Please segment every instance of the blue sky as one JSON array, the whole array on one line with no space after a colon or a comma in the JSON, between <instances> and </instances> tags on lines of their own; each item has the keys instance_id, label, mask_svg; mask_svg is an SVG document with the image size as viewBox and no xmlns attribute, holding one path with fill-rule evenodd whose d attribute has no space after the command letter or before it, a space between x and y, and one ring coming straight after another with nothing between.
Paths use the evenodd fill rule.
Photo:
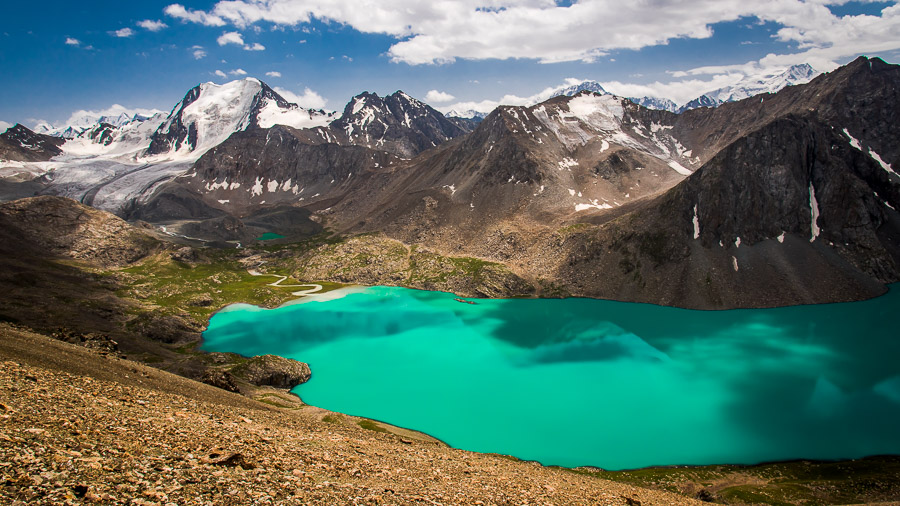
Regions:
<instances>
[{"instance_id":1,"label":"blue sky","mask_svg":"<svg viewBox=\"0 0 900 506\"><path fill-rule=\"evenodd\" d=\"M554 1L546 0L421 1L383 0L249 0L184 2L69 1L6 3L0 25L0 66L4 80L0 89L0 121L32 125L41 120L60 126L77 110L102 112L117 104L127 110L156 109L168 111L192 87L204 81L224 82L247 75L259 78L305 105L341 110L350 97L365 90L385 94L401 89L444 110L453 106L487 108L500 103L522 103L572 78L597 80L619 94L664 96L682 103L702 93L741 78L804 62L826 72L862 53L900 62L900 6L895 2L855 2L811 0L747 0L637 0L626 3L609 0Z\"/></svg>"}]
</instances>

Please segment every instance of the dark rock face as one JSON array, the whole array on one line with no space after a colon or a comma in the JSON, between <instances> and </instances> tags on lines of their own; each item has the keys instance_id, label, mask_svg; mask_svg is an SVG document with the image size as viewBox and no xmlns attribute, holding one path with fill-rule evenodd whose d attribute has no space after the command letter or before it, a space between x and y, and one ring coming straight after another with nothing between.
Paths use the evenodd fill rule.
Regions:
<instances>
[{"instance_id":1,"label":"dark rock face","mask_svg":"<svg viewBox=\"0 0 900 506\"><path fill-rule=\"evenodd\" d=\"M851 145L843 134L814 118L789 115L776 120L728 145L684 182L625 218L592 232L570 237L568 261L559 270L559 277L573 280L587 272L604 273L604 277L576 281L585 292L605 297L704 308L753 307L850 300L883 294L883 284L900 280L900 252L897 241L900 236L900 217L894 209L896 197L883 195L876 190L890 184L890 176L872 157Z\"/></svg>"},{"instance_id":2,"label":"dark rock face","mask_svg":"<svg viewBox=\"0 0 900 506\"><path fill-rule=\"evenodd\" d=\"M235 382L234 378L230 372L220 369L210 368L203 372L200 381L206 384L231 392L240 393L239 389Z\"/></svg>"},{"instance_id":3,"label":"dark rock face","mask_svg":"<svg viewBox=\"0 0 900 506\"><path fill-rule=\"evenodd\" d=\"M45 161L62 153L60 147L65 143L65 139L36 133L20 124L17 124L0 135L0 159L30 162Z\"/></svg>"},{"instance_id":4,"label":"dark rock face","mask_svg":"<svg viewBox=\"0 0 900 506\"><path fill-rule=\"evenodd\" d=\"M183 342L188 342L195 339L197 335L202 329L197 327L193 322L179 317L166 315L159 315L148 313L143 313L133 319L129 324L132 329L146 338L151 340L169 344Z\"/></svg>"},{"instance_id":5,"label":"dark rock face","mask_svg":"<svg viewBox=\"0 0 900 506\"><path fill-rule=\"evenodd\" d=\"M95 143L107 146L113 142L116 129L116 127L107 123L100 123L88 132L87 135Z\"/></svg>"},{"instance_id":6,"label":"dark rock face","mask_svg":"<svg viewBox=\"0 0 900 506\"><path fill-rule=\"evenodd\" d=\"M196 128L192 131L188 128L192 125L186 124L183 118L184 110L198 99L201 93L201 86L199 85L191 89L175 107L167 120L151 137L151 142L147 151L151 155L164 153L173 150L178 150L185 141L192 146L196 146L197 135Z\"/></svg>"},{"instance_id":7,"label":"dark rock face","mask_svg":"<svg viewBox=\"0 0 900 506\"><path fill-rule=\"evenodd\" d=\"M22 235L34 237L49 254L58 255L94 262L101 265L119 265L133 262L160 249L160 242L144 231L134 227L112 214L92 208L66 198L46 196L40 196L0 204L0 223L12 230L19 230Z\"/></svg>"},{"instance_id":8,"label":"dark rock face","mask_svg":"<svg viewBox=\"0 0 900 506\"><path fill-rule=\"evenodd\" d=\"M82 333L76 332L66 329L60 329L51 333L52 338L78 345L103 353L117 353L119 349L117 342L112 339L107 335L99 333Z\"/></svg>"},{"instance_id":9,"label":"dark rock face","mask_svg":"<svg viewBox=\"0 0 900 506\"><path fill-rule=\"evenodd\" d=\"M308 364L273 355L263 355L250 358L246 362L235 367L230 371L236 376L258 386L272 386L278 388L290 389L308 380L311 374Z\"/></svg>"},{"instance_id":10,"label":"dark rock face","mask_svg":"<svg viewBox=\"0 0 900 506\"><path fill-rule=\"evenodd\" d=\"M342 116L327 127L331 133L342 144L362 145L373 149L386 151L405 158L411 158L421 152L471 131L472 123L451 121L438 111L400 91L382 98L376 94L365 92L353 98L347 105Z\"/></svg>"},{"instance_id":11,"label":"dark rock face","mask_svg":"<svg viewBox=\"0 0 900 506\"><path fill-rule=\"evenodd\" d=\"M128 216L129 220L142 220L153 222L182 219L206 219L222 217L227 213L204 202L198 191L176 184L168 184L144 205L139 206L132 210Z\"/></svg>"},{"instance_id":12,"label":"dark rock face","mask_svg":"<svg viewBox=\"0 0 900 506\"><path fill-rule=\"evenodd\" d=\"M325 209L337 198L341 198L352 188L358 188L371 171L398 163L399 158L384 151L378 151L360 146L344 146L326 142L313 131L295 129L279 125L268 129L254 129L236 133L223 143L208 152L197 161L188 177L177 179L161 187L150 200L137 209L130 217L156 222L179 219L224 220L226 215L237 216L248 225L287 235L313 235L322 228L308 219L310 211L293 210L289 219L284 207L317 205ZM223 228L216 224L203 226L203 230L213 231L210 227ZM226 239L239 239L239 234L231 233ZM278 212L266 207L279 206Z\"/></svg>"}]
</instances>

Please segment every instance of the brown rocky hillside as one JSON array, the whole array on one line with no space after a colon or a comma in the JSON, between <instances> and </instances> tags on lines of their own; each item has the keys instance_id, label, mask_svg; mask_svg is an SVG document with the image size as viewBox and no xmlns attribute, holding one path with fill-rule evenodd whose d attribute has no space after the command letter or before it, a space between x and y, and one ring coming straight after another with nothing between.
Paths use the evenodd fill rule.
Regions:
<instances>
[{"instance_id":1,"label":"brown rocky hillside","mask_svg":"<svg viewBox=\"0 0 900 506\"><path fill-rule=\"evenodd\" d=\"M0 502L11 504L593 504L688 504L696 501L665 492L649 490L494 455L479 454L449 448L437 442L406 438L335 422L343 418L311 407L286 411L126 360L105 357L41 336L2 325L0 335Z\"/></svg>"}]
</instances>

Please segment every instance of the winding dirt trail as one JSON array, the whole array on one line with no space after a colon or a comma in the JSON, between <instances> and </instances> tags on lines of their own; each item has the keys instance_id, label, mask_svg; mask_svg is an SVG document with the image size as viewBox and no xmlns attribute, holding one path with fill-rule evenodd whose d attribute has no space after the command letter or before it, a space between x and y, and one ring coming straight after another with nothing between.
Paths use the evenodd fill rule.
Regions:
<instances>
[{"instance_id":1,"label":"winding dirt trail","mask_svg":"<svg viewBox=\"0 0 900 506\"><path fill-rule=\"evenodd\" d=\"M288 288L311 287L306 289L291 292L292 295L299 296L303 296L312 295L322 290L323 289L322 285L310 283L293 285L282 285L281 283L286 280L288 276L261 273L253 269L248 269L248 273L253 276L271 276L281 278L276 281L267 285L270 286L284 288Z\"/></svg>"}]
</instances>

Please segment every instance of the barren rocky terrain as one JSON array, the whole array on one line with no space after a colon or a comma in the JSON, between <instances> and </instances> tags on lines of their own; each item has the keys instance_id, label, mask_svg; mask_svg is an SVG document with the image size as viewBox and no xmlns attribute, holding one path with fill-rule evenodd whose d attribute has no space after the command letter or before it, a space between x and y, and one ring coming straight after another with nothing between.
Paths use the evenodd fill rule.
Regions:
<instances>
[{"instance_id":1,"label":"barren rocky terrain","mask_svg":"<svg viewBox=\"0 0 900 506\"><path fill-rule=\"evenodd\" d=\"M444 504L691 504L694 500L666 492L651 490L494 455L477 454L449 448L438 442L391 434L342 423L343 419L311 407L280 409L113 356L106 357L38 335L3 326L0 331L0 497L9 504Z\"/></svg>"}]
</instances>

